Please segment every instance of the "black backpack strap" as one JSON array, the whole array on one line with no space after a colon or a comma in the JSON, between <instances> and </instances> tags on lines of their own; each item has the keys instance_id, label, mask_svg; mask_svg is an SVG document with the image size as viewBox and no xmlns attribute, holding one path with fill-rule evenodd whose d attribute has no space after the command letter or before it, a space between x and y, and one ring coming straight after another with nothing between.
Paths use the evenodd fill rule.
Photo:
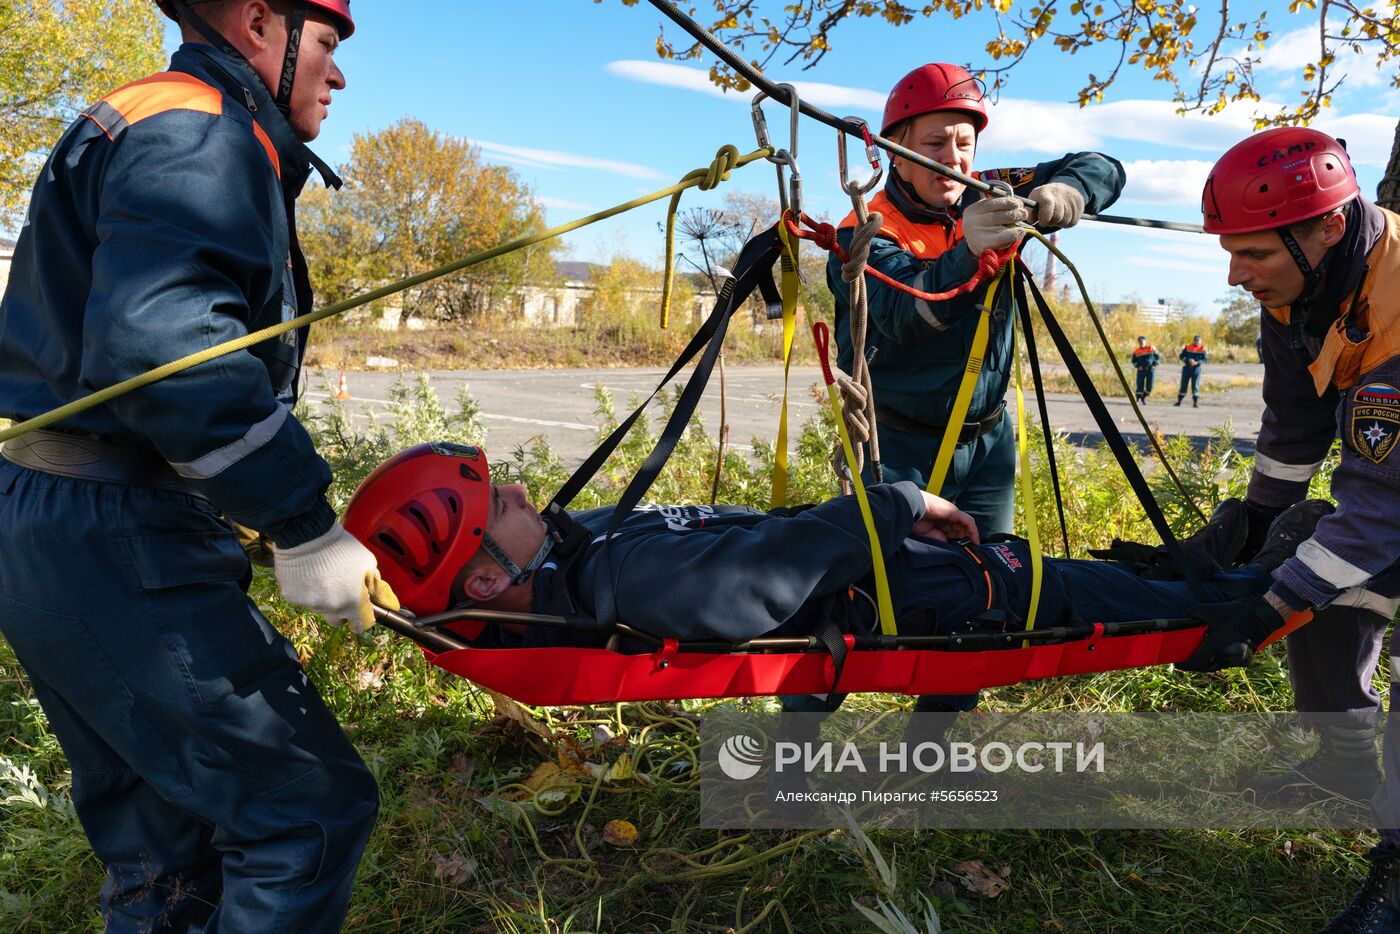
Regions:
<instances>
[{"instance_id":1,"label":"black backpack strap","mask_svg":"<svg viewBox=\"0 0 1400 934\"><path fill-rule=\"evenodd\" d=\"M1176 562L1193 594L1201 602L1211 602L1203 589L1200 570L1188 560L1156 500L1127 443L1069 339L1061 327L1032 278L1026 275L1023 279L1027 291L1036 303L1037 309L1071 376L1130 485L1172 559Z\"/></svg>"},{"instance_id":2,"label":"black backpack strap","mask_svg":"<svg viewBox=\"0 0 1400 934\"><path fill-rule=\"evenodd\" d=\"M1020 318L1022 334L1024 338L1036 395L1046 452L1062 535L1063 553L1066 558L1070 557L1066 518L1054 447L1054 438L1048 414L1048 408L1029 307L1026 297L1024 283L1029 274L1022 262L1015 267L1016 276L1013 282L1013 293Z\"/></svg>"}]
</instances>

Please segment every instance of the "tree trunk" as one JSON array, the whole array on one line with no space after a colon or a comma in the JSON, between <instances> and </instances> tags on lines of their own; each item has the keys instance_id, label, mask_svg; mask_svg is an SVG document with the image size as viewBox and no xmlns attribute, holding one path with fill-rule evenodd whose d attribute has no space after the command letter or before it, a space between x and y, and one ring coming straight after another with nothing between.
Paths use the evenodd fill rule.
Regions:
<instances>
[{"instance_id":1,"label":"tree trunk","mask_svg":"<svg viewBox=\"0 0 1400 934\"><path fill-rule=\"evenodd\" d=\"M1400 123L1397 123L1396 133L1388 165L1384 176L1378 186L1376 204L1394 211L1400 211Z\"/></svg>"}]
</instances>

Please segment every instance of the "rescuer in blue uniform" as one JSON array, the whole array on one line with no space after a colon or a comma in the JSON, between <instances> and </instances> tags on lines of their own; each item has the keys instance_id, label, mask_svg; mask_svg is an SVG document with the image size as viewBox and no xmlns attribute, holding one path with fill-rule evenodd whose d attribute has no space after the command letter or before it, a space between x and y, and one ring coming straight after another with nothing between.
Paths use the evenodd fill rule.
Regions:
<instances>
[{"instance_id":1,"label":"rescuer in blue uniform","mask_svg":"<svg viewBox=\"0 0 1400 934\"><path fill-rule=\"evenodd\" d=\"M1246 289L1260 303L1265 406L1247 498L1250 549L1272 517L1302 498L1337 440L1342 453L1330 485L1338 507L1274 574L1274 584L1263 598L1206 608L1210 629L1195 667L1208 670L1248 663L1257 645L1296 611L1312 608L1315 620L1288 636L1289 673L1301 719L1322 734L1318 752L1280 775L1262 776L1253 783L1258 793L1312 796L1318 788L1360 799L1370 796L1382 841L1370 852L1371 873L1350 905L1324 930L1338 934L1379 934L1400 930L1400 659L1392 636L1390 706L1384 741L1384 782L1376 758L1376 735L1383 707L1372 682L1387 629L1400 606L1400 459L1395 453L1400 422L1400 217L1363 199L1342 142L1308 127L1266 130L1237 143L1215 163L1203 192L1204 227L1230 255L1229 283Z\"/></svg>"},{"instance_id":2,"label":"rescuer in blue uniform","mask_svg":"<svg viewBox=\"0 0 1400 934\"><path fill-rule=\"evenodd\" d=\"M893 87L885 107L880 134L964 174L1009 185L1016 194L1037 201L1035 217L1013 197L985 197L925 168L892 156L887 184L868 204L884 221L870 248L869 267L924 292L944 292L974 276L982 250L1012 247L1023 235L1008 225L1027 220L1048 231L1074 226L1084 211L1101 211L1117 199L1125 180L1121 164L1098 153L1074 153L1033 167L972 172L977 141L990 116L979 84L963 67L934 62L912 70ZM971 352L985 285L964 296L932 304L867 277L869 326L865 346L874 394L884 481L910 480L925 487ZM997 296L991 335L964 423L956 427L958 443L941 493L974 517L983 536L1012 532L1015 449L1013 426L1004 418L1015 314L1008 285ZM838 365L849 373L853 367L848 283L842 280L840 259L833 254L828 266L828 285L834 295ZM978 699L973 696L921 697L916 710L970 710ZM828 709L833 700L784 697L785 710ZM849 249L856 220L852 213L839 224L838 243ZM866 480L875 479L867 457Z\"/></svg>"},{"instance_id":3,"label":"rescuer in blue uniform","mask_svg":"<svg viewBox=\"0 0 1400 934\"><path fill-rule=\"evenodd\" d=\"M100 898L106 930L338 931L379 803L374 779L302 670L296 652L245 594L251 567L231 523L257 530L271 540L277 579L285 599L358 630L373 620L370 597L395 606L370 553L340 526L325 496L331 472L291 412L306 335L304 329L196 367L5 443L0 476L0 628L13 647L71 765L76 812L107 876ZM161 9L182 22L185 41L165 71L117 90L85 110L58 141L35 185L0 312L0 417L25 420L168 362L310 310L311 290L295 231L293 205L314 167L339 182L304 144L316 137L334 92L346 84L332 53L354 31L347 0L224 0L192 7L183 0L161 0Z\"/></svg>"},{"instance_id":4,"label":"rescuer in blue uniform","mask_svg":"<svg viewBox=\"0 0 1400 934\"><path fill-rule=\"evenodd\" d=\"M1209 357L1200 335L1194 335L1189 343L1183 346L1178 356L1182 362L1182 366L1178 398L1174 404L1180 407L1189 389L1194 407L1198 407L1200 379L1203 365Z\"/></svg>"},{"instance_id":5,"label":"rescuer in blue uniform","mask_svg":"<svg viewBox=\"0 0 1400 934\"><path fill-rule=\"evenodd\" d=\"M1161 360L1161 355L1145 336L1138 336L1137 341L1138 346L1133 350L1130 361L1136 371L1136 399L1141 404L1145 404L1152 393L1155 381L1155 371Z\"/></svg>"}]
</instances>

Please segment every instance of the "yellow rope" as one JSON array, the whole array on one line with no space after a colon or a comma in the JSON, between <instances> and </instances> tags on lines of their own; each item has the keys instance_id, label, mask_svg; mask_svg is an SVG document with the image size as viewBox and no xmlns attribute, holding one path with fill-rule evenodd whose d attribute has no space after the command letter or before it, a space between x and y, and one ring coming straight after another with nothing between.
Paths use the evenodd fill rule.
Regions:
<instances>
[{"instance_id":1,"label":"yellow rope","mask_svg":"<svg viewBox=\"0 0 1400 934\"><path fill-rule=\"evenodd\" d=\"M1038 611L1043 578L1043 565L1029 453L1029 442L1021 360L1019 354L1016 336L1013 328L1012 343L1012 354L1015 361L1018 441L1018 477L1031 564L1031 591L1025 627L1027 631L1033 629ZM1028 647L1029 643L1025 642L1022 647Z\"/></svg>"},{"instance_id":2,"label":"yellow rope","mask_svg":"<svg viewBox=\"0 0 1400 934\"><path fill-rule=\"evenodd\" d=\"M682 177L682 182L695 181L701 190L711 190L724 181L728 180L731 169L744 164L736 147L726 144L718 150L714 159L708 167L696 169ZM674 231L676 217L683 189L675 192L668 206L665 228L665 263L660 318L660 327L664 329L668 327L675 261L674 250Z\"/></svg>"},{"instance_id":3,"label":"yellow rope","mask_svg":"<svg viewBox=\"0 0 1400 934\"><path fill-rule=\"evenodd\" d=\"M544 231L522 237L318 310L223 343L160 366L0 431L0 443L49 425L125 394L221 356L245 349L288 332L411 288L432 280L559 236L697 186L710 177L701 170L696 170L676 184L633 200ZM774 152L770 147L741 156L728 168L737 168L765 158Z\"/></svg>"}]
</instances>

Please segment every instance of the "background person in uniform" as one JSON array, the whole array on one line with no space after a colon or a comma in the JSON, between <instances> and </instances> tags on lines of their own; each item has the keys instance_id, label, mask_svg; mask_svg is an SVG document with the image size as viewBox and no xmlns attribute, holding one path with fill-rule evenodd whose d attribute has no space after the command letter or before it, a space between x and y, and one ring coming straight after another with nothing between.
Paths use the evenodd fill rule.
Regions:
<instances>
[{"instance_id":1,"label":"background person in uniform","mask_svg":"<svg viewBox=\"0 0 1400 934\"><path fill-rule=\"evenodd\" d=\"M1291 610L1314 607L1316 620L1288 637L1289 669L1299 712L1347 713L1349 726L1322 725L1319 753L1285 773L1255 780L1260 793L1302 793L1314 785L1363 798L1379 785L1375 739L1382 703L1371 685L1384 633L1400 604L1400 455L1394 454L1400 419L1400 217L1362 199L1346 151L1336 139L1307 128L1280 128L1259 133L1234 146L1215 165L1203 191L1204 226L1230 255L1229 283L1248 290L1260 303L1265 406L1248 496L1250 551L1273 515L1302 498L1341 430L1342 454L1330 487L1338 507L1277 571L1268 597L1218 609L1210 637L1221 648L1212 667L1246 664L1253 647ZM1392 657L1391 718L1386 731L1385 780L1373 802L1382 842L1371 852L1372 872L1355 900L1327 931L1400 931L1400 733L1400 691L1393 680L1400 667Z\"/></svg>"},{"instance_id":2,"label":"background person in uniform","mask_svg":"<svg viewBox=\"0 0 1400 934\"><path fill-rule=\"evenodd\" d=\"M923 292L943 292L973 277L982 250L1016 245L1024 233L1008 226L1024 220L1049 231L1074 226L1084 211L1101 211L1116 201L1125 181L1120 162L1096 153L1077 153L1035 166L976 173L984 181L1003 181L1038 204L1034 217L1015 197L987 198L926 168L892 157L885 187L868 204L884 221L869 250L869 266ZM910 480L925 487L962 378L986 288L934 305L868 278L869 327L865 346L875 398L884 481ZM1003 417L1011 363L1011 338L1016 319L1008 283L998 293L996 318L964 425L954 427L960 439L942 492L974 518L983 537L1012 531L1015 448L1013 425ZM988 125L988 109L978 82L959 65L933 63L918 67L900 79L887 97L880 134L936 161L971 176L979 133ZM853 369L848 285L834 253L828 264L828 284L834 295L838 365L849 373ZM978 698L972 696L922 697L916 709L943 711L972 709ZM784 698L785 709L828 709L832 701ZM853 212L839 224L838 242L849 249L856 220Z\"/></svg>"},{"instance_id":3,"label":"background person in uniform","mask_svg":"<svg viewBox=\"0 0 1400 934\"><path fill-rule=\"evenodd\" d=\"M369 624L371 593L393 606L371 553L344 531L324 495L332 474L291 412L306 335L302 330L199 366L5 444L0 472L0 622L72 767L72 802L106 874L100 904L107 931L334 931L341 923L378 804L374 779L303 672L295 651L245 594L251 567L229 520L269 536L282 596L337 623ZM27 419L162 364L310 310L312 296L293 221L293 203L315 167L338 182L308 148L345 80L332 55L353 30L347 0L214 0L191 7L181 0L161 0L161 9L181 21L184 39L168 70L115 91L83 112L59 140L35 186L0 310L0 417Z\"/></svg>"},{"instance_id":4,"label":"background person in uniform","mask_svg":"<svg viewBox=\"0 0 1400 934\"><path fill-rule=\"evenodd\" d=\"M1161 361L1161 356L1154 346L1150 345L1146 336L1138 336L1137 346L1132 352L1130 360L1136 371L1136 399L1141 404L1145 403L1153 391L1155 380L1155 370Z\"/></svg>"},{"instance_id":5,"label":"background person in uniform","mask_svg":"<svg viewBox=\"0 0 1400 934\"><path fill-rule=\"evenodd\" d=\"M1200 378L1203 364L1208 356L1200 335L1193 335L1190 342L1183 346L1178 356L1182 363L1181 378L1178 395L1175 406L1180 406L1189 389L1192 397L1193 407L1198 407Z\"/></svg>"}]
</instances>

